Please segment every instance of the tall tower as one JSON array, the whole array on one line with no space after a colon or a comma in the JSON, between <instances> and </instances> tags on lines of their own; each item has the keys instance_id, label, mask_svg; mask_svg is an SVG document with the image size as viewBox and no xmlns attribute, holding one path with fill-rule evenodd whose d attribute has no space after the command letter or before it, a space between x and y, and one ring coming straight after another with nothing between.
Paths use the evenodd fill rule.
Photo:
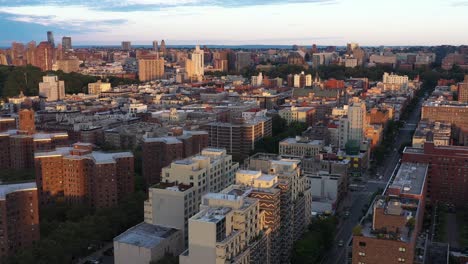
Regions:
<instances>
[{"instance_id":1,"label":"tall tower","mask_svg":"<svg viewBox=\"0 0 468 264\"><path fill-rule=\"evenodd\" d=\"M165 40L163 40L161 41L160 50L163 54L164 56L166 53L166 47Z\"/></svg>"},{"instance_id":2,"label":"tall tower","mask_svg":"<svg viewBox=\"0 0 468 264\"><path fill-rule=\"evenodd\" d=\"M25 109L23 109L19 111L19 124L18 128L20 132L28 134L34 134L35 132L35 115L33 110Z\"/></svg>"},{"instance_id":3,"label":"tall tower","mask_svg":"<svg viewBox=\"0 0 468 264\"><path fill-rule=\"evenodd\" d=\"M348 131L348 140L352 140L356 141L360 144L364 138L365 125L366 121L366 107L365 103L358 98L353 98L353 103L349 106L348 113L349 124Z\"/></svg>"},{"instance_id":4,"label":"tall tower","mask_svg":"<svg viewBox=\"0 0 468 264\"><path fill-rule=\"evenodd\" d=\"M196 80L201 81L203 80L204 72L204 51L200 49L200 48L197 44L195 51L192 53L191 58L193 65L193 78L198 79Z\"/></svg>"},{"instance_id":5,"label":"tall tower","mask_svg":"<svg viewBox=\"0 0 468 264\"><path fill-rule=\"evenodd\" d=\"M62 48L64 51L71 50L72 48L72 42L71 37L67 37L65 35L62 39Z\"/></svg>"},{"instance_id":6,"label":"tall tower","mask_svg":"<svg viewBox=\"0 0 468 264\"><path fill-rule=\"evenodd\" d=\"M152 46L153 44L153 50L156 52L158 52L158 41L154 40L156 41L153 41Z\"/></svg>"},{"instance_id":7,"label":"tall tower","mask_svg":"<svg viewBox=\"0 0 468 264\"><path fill-rule=\"evenodd\" d=\"M131 50L131 42L129 41L122 41L121 46L122 50L127 51Z\"/></svg>"},{"instance_id":8,"label":"tall tower","mask_svg":"<svg viewBox=\"0 0 468 264\"><path fill-rule=\"evenodd\" d=\"M43 42L42 42L36 47L35 52L35 60L33 65L39 67L43 71L53 70L52 69L53 60L54 54L54 49L50 43L45 41Z\"/></svg>"},{"instance_id":9,"label":"tall tower","mask_svg":"<svg viewBox=\"0 0 468 264\"><path fill-rule=\"evenodd\" d=\"M55 45L53 33L52 31L47 31L47 41L54 49Z\"/></svg>"}]
</instances>

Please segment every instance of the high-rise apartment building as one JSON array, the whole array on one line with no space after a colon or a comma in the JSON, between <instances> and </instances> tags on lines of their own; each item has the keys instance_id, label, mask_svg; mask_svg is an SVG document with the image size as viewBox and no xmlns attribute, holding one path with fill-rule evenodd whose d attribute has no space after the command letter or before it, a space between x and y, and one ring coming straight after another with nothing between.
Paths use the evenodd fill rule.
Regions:
<instances>
[{"instance_id":1,"label":"high-rise apartment building","mask_svg":"<svg viewBox=\"0 0 468 264\"><path fill-rule=\"evenodd\" d=\"M132 46L131 47L131 42L129 41L122 41L121 45L121 49L125 51L127 51L131 50Z\"/></svg>"},{"instance_id":2,"label":"high-rise apartment building","mask_svg":"<svg viewBox=\"0 0 468 264\"><path fill-rule=\"evenodd\" d=\"M311 74L307 74L307 75L303 72L300 73L302 74L295 74L293 77L293 86L296 88L312 87L312 76Z\"/></svg>"},{"instance_id":3,"label":"high-rise apartment building","mask_svg":"<svg viewBox=\"0 0 468 264\"><path fill-rule=\"evenodd\" d=\"M36 66L36 42L34 41L32 41L27 44L26 59L28 64Z\"/></svg>"},{"instance_id":4,"label":"high-rise apartment building","mask_svg":"<svg viewBox=\"0 0 468 264\"><path fill-rule=\"evenodd\" d=\"M192 67L193 71L191 77L189 74L189 77L193 80L201 81L203 80L204 72L204 51L200 49L201 48L197 45L195 50L191 55L191 60L190 60L193 65Z\"/></svg>"},{"instance_id":5,"label":"high-rise apartment building","mask_svg":"<svg viewBox=\"0 0 468 264\"><path fill-rule=\"evenodd\" d=\"M16 129L16 119L13 117L0 117L0 132L4 132L10 130Z\"/></svg>"},{"instance_id":6,"label":"high-rise apartment building","mask_svg":"<svg viewBox=\"0 0 468 264\"><path fill-rule=\"evenodd\" d=\"M21 66L26 65L25 47L23 43L13 42L12 45L10 52L10 54L12 65L17 66Z\"/></svg>"},{"instance_id":7,"label":"high-rise apartment building","mask_svg":"<svg viewBox=\"0 0 468 264\"><path fill-rule=\"evenodd\" d=\"M208 264L229 263L251 263L250 254L253 253L250 248L261 235L260 232L263 228L263 220L259 208L259 200L248 197L245 193L244 195L218 193L209 193L203 196L200 207L200 212L190 218L188 231L189 237L188 250L181 254L179 258L181 264L191 264L204 263Z\"/></svg>"},{"instance_id":8,"label":"high-rise apartment building","mask_svg":"<svg viewBox=\"0 0 468 264\"><path fill-rule=\"evenodd\" d=\"M458 86L458 101L464 103L468 103L468 75L465 75L464 82L460 83Z\"/></svg>"},{"instance_id":9,"label":"high-rise apartment building","mask_svg":"<svg viewBox=\"0 0 468 264\"><path fill-rule=\"evenodd\" d=\"M48 76L43 76L43 81L39 83L39 95L48 98L45 100L50 101L54 101L63 100L65 97L65 85L64 81L58 80L58 76L52 75L46 75Z\"/></svg>"},{"instance_id":10,"label":"high-rise apartment building","mask_svg":"<svg viewBox=\"0 0 468 264\"><path fill-rule=\"evenodd\" d=\"M366 114L367 114L365 102L356 97L351 99L351 103L342 110L346 113L340 117L339 122L338 140L340 149L344 149L347 143L351 142L357 145L361 144L365 138L365 130L367 125Z\"/></svg>"},{"instance_id":11,"label":"high-rise apartment building","mask_svg":"<svg viewBox=\"0 0 468 264\"><path fill-rule=\"evenodd\" d=\"M6 257L20 252L24 249L32 246L34 242L39 240L40 236L39 221L38 192L37 192L36 182L9 184L0 184L0 230L1 234L0 239L0 258Z\"/></svg>"},{"instance_id":12,"label":"high-rise apartment building","mask_svg":"<svg viewBox=\"0 0 468 264\"><path fill-rule=\"evenodd\" d=\"M68 58L66 59L58 59L54 65L53 70L60 70L66 73L77 72L79 71L80 65L80 61L76 58Z\"/></svg>"},{"instance_id":13,"label":"high-rise apartment building","mask_svg":"<svg viewBox=\"0 0 468 264\"><path fill-rule=\"evenodd\" d=\"M50 47L55 48L55 43L53 33L52 31L47 31L47 42L52 46Z\"/></svg>"},{"instance_id":14,"label":"high-rise apartment building","mask_svg":"<svg viewBox=\"0 0 468 264\"><path fill-rule=\"evenodd\" d=\"M468 180L467 182L468 169L466 163L468 152L468 147L458 146L436 146L431 142L425 142L423 148L412 148L408 147L403 151L402 162L409 162L429 165L427 187L428 190L427 195L428 201L432 203L440 202L461 206L465 205L468 200Z\"/></svg>"},{"instance_id":15,"label":"high-rise apartment building","mask_svg":"<svg viewBox=\"0 0 468 264\"><path fill-rule=\"evenodd\" d=\"M35 133L36 132L35 123L35 114L33 110L27 109L23 109L19 111L19 121L18 130L22 133L30 135Z\"/></svg>"},{"instance_id":16,"label":"high-rise apartment building","mask_svg":"<svg viewBox=\"0 0 468 264\"><path fill-rule=\"evenodd\" d=\"M226 51L217 51L213 53L213 67L217 70L221 71L222 72L227 72L229 69L228 56L228 52Z\"/></svg>"},{"instance_id":17,"label":"high-rise apartment building","mask_svg":"<svg viewBox=\"0 0 468 264\"><path fill-rule=\"evenodd\" d=\"M185 241L187 244L188 236L188 232L189 218L198 213L201 201L203 195L209 192L218 192L230 185L234 183L235 176L235 172L238 168L239 164L232 161L232 156L227 154L224 149L206 148L198 155L185 159L172 162L168 167L163 168L161 182L149 188L149 198L145 203L144 207L145 217L145 222L155 225L160 225L175 228L183 231Z\"/></svg>"},{"instance_id":18,"label":"high-rise apartment building","mask_svg":"<svg viewBox=\"0 0 468 264\"><path fill-rule=\"evenodd\" d=\"M55 201L64 200L68 203L73 204L86 204L96 208L100 208L116 206L121 198L134 191L134 158L132 153L126 152L109 153L94 151L91 144L83 143L77 143L70 147L57 148L55 151L35 153L34 157L35 161L36 177L39 192L39 196L42 204L54 203Z\"/></svg>"},{"instance_id":19,"label":"high-rise apartment building","mask_svg":"<svg viewBox=\"0 0 468 264\"><path fill-rule=\"evenodd\" d=\"M268 117L260 117L250 120L240 120L232 123L220 122L213 122L208 124L203 127L209 134L209 139L208 146L225 148L229 154L233 155L234 160L240 161L248 157L250 153L255 147L256 142L264 137L272 135L272 119Z\"/></svg>"},{"instance_id":20,"label":"high-rise apartment building","mask_svg":"<svg viewBox=\"0 0 468 264\"><path fill-rule=\"evenodd\" d=\"M166 55L167 51L166 44L165 45L165 40L161 40L160 51L163 55Z\"/></svg>"},{"instance_id":21,"label":"high-rise apartment building","mask_svg":"<svg viewBox=\"0 0 468 264\"><path fill-rule=\"evenodd\" d=\"M289 261L293 243L294 241L298 240L305 231L311 219L312 199L311 189L308 185L307 177L302 173L301 166L301 161L298 159L285 158L279 157L275 154L258 153L245 161L245 166L250 170L260 171L265 174L278 176L278 187L281 191L281 226L280 230L281 258L280 264Z\"/></svg>"},{"instance_id":22,"label":"high-rise apartment building","mask_svg":"<svg viewBox=\"0 0 468 264\"><path fill-rule=\"evenodd\" d=\"M96 81L98 82L88 84L88 94L92 94L99 95L103 92L106 92L111 91L111 84L109 83L103 82L100 80Z\"/></svg>"},{"instance_id":23,"label":"high-rise apartment building","mask_svg":"<svg viewBox=\"0 0 468 264\"><path fill-rule=\"evenodd\" d=\"M54 49L52 45L48 42L41 42L35 49L34 53L35 53L34 61L33 65L39 67L43 71L48 71L52 70L53 61L54 55Z\"/></svg>"},{"instance_id":24,"label":"high-rise apartment building","mask_svg":"<svg viewBox=\"0 0 468 264\"><path fill-rule=\"evenodd\" d=\"M8 63L7 58L5 54L0 53L0 65L8 65Z\"/></svg>"},{"instance_id":25,"label":"high-rise apartment building","mask_svg":"<svg viewBox=\"0 0 468 264\"><path fill-rule=\"evenodd\" d=\"M249 52L244 52L243 51L235 53L235 69L238 73L239 72L246 67L250 66L252 62L251 55L251 53Z\"/></svg>"},{"instance_id":26,"label":"high-rise apartment building","mask_svg":"<svg viewBox=\"0 0 468 264\"><path fill-rule=\"evenodd\" d=\"M18 130L7 130L1 133L0 134L0 161L0 169L25 169L34 167L34 151L48 151L53 149L58 146L64 146L69 144L67 133L35 133L34 112L31 110L25 110L27 109L19 111L19 121Z\"/></svg>"},{"instance_id":27,"label":"high-rise apartment building","mask_svg":"<svg viewBox=\"0 0 468 264\"><path fill-rule=\"evenodd\" d=\"M421 263L414 260L422 259L423 256L419 255L416 249L418 246L418 235L421 230L425 207L426 179L428 167L426 164L408 163L402 163L393 181L383 196L378 196L372 206L372 215L369 215L372 220L365 220L353 230L352 259L352 264L369 263L381 263L388 264L411 263Z\"/></svg>"},{"instance_id":28,"label":"high-rise apartment building","mask_svg":"<svg viewBox=\"0 0 468 264\"><path fill-rule=\"evenodd\" d=\"M186 158L199 153L208 146L208 133L204 131L185 131L183 135L174 137L145 138L142 145L143 153L142 162L143 160L143 176L147 185L150 186L161 181L161 169L170 165L175 160Z\"/></svg>"},{"instance_id":29,"label":"high-rise apartment building","mask_svg":"<svg viewBox=\"0 0 468 264\"><path fill-rule=\"evenodd\" d=\"M163 58L157 58L157 56L146 56L138 60L138 72L139 80L142 81L149 81L163 78L164 76L164 64L165 62Z\"/></svg>"},{"instance_id":30,"label":"high-rise apartment building","mask_svg":"<svg viewBox=\"0 0 468 264\"><path fill-rule=\"evenodd\" d=\"M63 37L62 38L62 47L63 51L67 51L72 50L72 41L71 37L67 37L65 36Z\"/></svg>"},{"instance_id":31,"label":"high-rise apartment building","mask_svg":"<svg viewBox=\"0 0 468 264\"><path fill-rule=\"evenodd\" d=\"M153 51L158 52L159 51L158 42L157 40L156 40L152 42L153 50Z\"/></svg>"}]
</instances>

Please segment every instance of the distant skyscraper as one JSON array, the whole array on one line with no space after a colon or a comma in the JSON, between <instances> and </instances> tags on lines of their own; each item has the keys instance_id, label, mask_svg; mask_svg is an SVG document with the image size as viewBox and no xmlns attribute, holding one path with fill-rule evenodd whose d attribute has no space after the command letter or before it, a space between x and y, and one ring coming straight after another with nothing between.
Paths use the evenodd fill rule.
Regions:
<instances>
[{"instance_id":1,"label":"distant skyscraper","mask_svg":"<svg viewBox=\"0 0 468 264\"><path fill-rule=\"evenodd\" d=\"M45 42L42 42L36 47L35 52L35 59L33 65L39 67L43 71L53 70L52 69L53 61L53 57L54 51L52 46L49 42L43 41Z\"/></svg>"},{"instance_id":2,"label":"distant skyscraper","mask_svg":"<svg viewBox=\"0 0 468 264\"><path fill-rule=\"evenodd\" d=\"M158 41L154 40L156 41L153 41L153 50L157 52L158 52Z\"/></svg>"},{"instance_id":3,"label":"distant skyscraper","mask_svg":"<svg viewBox=\"0 0 468 264\"><path fill-rule=\"evenodd\" d=\"M47 42L53 47L55 47L55 45L53 33L52 31L48 31L47 34Z\"/></svg>"},{"instance_id":4,"label":"distant skyscraper","mask_svg":"<svg viewBox=\"0 0 468 264\"><path fill-rule=\"evenodd\" d=\"M204 51L200 49L200 48L197 44L195 51L191 54L191 58L193 65L193 76L189 76L191 77L198 80L198 81L202 81L203 80L204 72Z\"/></svg>"},{"instance_id":5,"label":"distant skyscraper","mask_svg":"<svg viewBox=\"0 0 468 264\"><path fill-rule=\"evenodd\" d=\"M36 42L34 41L32 41L27 44L27 52L26 54L27 64L34 65L36 65L35 59L36 55Z\"/></svg>"},{"instance_id":6,"label":"distant skyscraper","mask_svg":"<svg viewBox=\"0 0 468 264\"><path fill-rule=\"evenodd\" d=\"M251 63L251 53L249 52L237 52L236 55L235 63L235 67L237 72L241 71L243 68L248 67Z\"/></svg>"},{"instance_id":7,"label":"distant skyscraper","mask_svg":"<svg viewBox=\"0 0 468 264\"><path fill-rule=\"evenodd\" d=\"M124 50L126 51L131 50L131 42L129 41L122 41L121 46L123 51Z\"/></svg>"},{"instance_id":8,"label":"distant skyscraper","mask_svg":"<svg viewBox=\"0 0 468 264\"><path fill-rule=\"evenodd\" d=\"M72 48L72 44L71 37L67 37L65 35L62 39L62 48L64 51L71 50Z\"/></svg>"},{"instance_id":9,"label":"distant skyscraper","mask_svg":"<svg viewBox=\"0 0 468 264\"><path fill-rule=\"evenodd\" d=\"M161 43L160 47L160 51L164 54L166 54L166 47L165 40L162 40Z\"/></svg>"}]
</instances>

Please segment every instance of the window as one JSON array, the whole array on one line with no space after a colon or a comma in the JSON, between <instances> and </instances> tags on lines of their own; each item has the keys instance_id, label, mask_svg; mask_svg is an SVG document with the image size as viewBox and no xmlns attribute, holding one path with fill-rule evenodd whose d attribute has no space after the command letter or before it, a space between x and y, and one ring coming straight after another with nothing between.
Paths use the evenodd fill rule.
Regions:
<instances>
[{"instance_id":1,"label":"window","mask_svg":"<svg viewBox=\"0 0 468 264\"><path fill-rule=\"evenodd\" d=\"M366 242L359 242L359 246L364 247L366 246Z\"/></svg>"},{"instance_id":2,"label":"window","mask_svg":"<svg viewBox=\"0 0 468 264\"><path fill-rule=\"evenodd\" d=\"M406 248L400 247L399 250L399 252L406 252Z\"/></svg>"},{"instance_id":3,"label":"window","mask_svg":"<svg viewBox=\"0 0 468 264\"><path fill-rule=\"evenodd\" d=\"M403 258L398 258L398 262L405 262L405 259Z\"/></svg>"},{"instance_id":4,"label":"window","mask_svg":"<svg viewBox=\"0 0 468 264\"><path fill-rule=\"evenodd\" d=\"M367 255L363 252L359 252L359 256L365 256Z\"/></svg>"}]
</instances>

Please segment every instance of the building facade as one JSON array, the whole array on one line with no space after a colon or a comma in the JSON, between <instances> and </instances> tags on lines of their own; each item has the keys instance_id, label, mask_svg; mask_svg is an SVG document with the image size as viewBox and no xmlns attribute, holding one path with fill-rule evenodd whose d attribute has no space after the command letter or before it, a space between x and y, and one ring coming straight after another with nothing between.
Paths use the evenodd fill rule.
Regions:
<instances>
[{"instance_id":1,"label":"building facade","mask_svg":"<svg viewBox=\"0 0 468 264\"><path fill-rule=\"evenodd\" d=\"M0 237L0 258L16 254L22 250L32 246L34 242L40 239L39 221L38 193L36 185L33 181L32 183L6 184L0 185L0 231L2 235Z\"/></svg>"},{"instance_id":2,"label":"building facade","mask_svg":"<svg viewBox=\"0 0 468 264\"><path fill-rule=\"evenodd\" d=\"M64 81L58 80L58 76L48 75L50 76L44 76L43 78L43 82L39 82L39 95L48 98L45 100L50 101L54 101L63 100L65 97L65 85Z\"/></svg>"},{"instance_id":3,"label":"building facade","mask_svg":"<svg viewBox=\"0 0 468 264\"><path fill-rule=\"evenodd\" d=\"M128 152L107 153L94 151L91 144L83 143L77 143L70 147L57 148L55 151L35 153L34 157L35 161L36 179L38 187L40 199L42 204L52 204L58 201L64 201L70 204L85 204L97 208L103 208L116 206L121 199L126 195L134 192L134 158L132 153Z\"/></svg>"}]
</instances>

